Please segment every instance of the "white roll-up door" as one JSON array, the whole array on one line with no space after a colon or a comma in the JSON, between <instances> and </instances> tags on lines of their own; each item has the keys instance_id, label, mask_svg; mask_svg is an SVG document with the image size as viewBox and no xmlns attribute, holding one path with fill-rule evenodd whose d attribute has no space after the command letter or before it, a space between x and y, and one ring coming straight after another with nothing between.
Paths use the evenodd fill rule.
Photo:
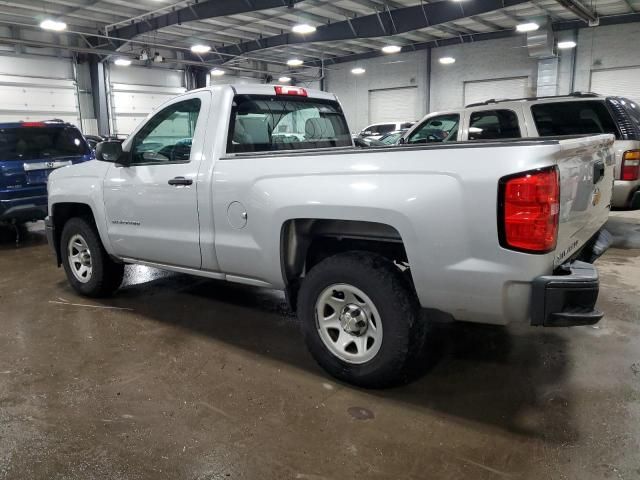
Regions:
<instances>
[{"instance_id":1,"label":"white roll-up door","mask_svg":"<svg viewBox=\"0 0 640 480\"><path fill-rule=\"evenodd\" d=\"M497 79L477 81L468 81L464 83L464 105L481 102L493 99L509 99L524 98L530 96L529 77L514 77L516 78Z\"/></svg>"},{"instance_id":2,"label":"white roll-up door","mask_svg":"<svg viewBox=\"0 0 640 480\"><path fill-rule=\"evenodd\" d=\"M73 78L73 72L70 59L57 59L53 60L10 57L2 57L0 63L0 85L0 122L37 121L59 119L80 126L80 117L78 104L76 83Z\"/></svg>"},{"instance_id":3,"label":"white roll-up door","mask_svg":"<svg viewBox=\"0 0 640 480\"><path fill-rule=\"evenodd\" d=\"M407 87L403 88L372 90L369 91L369 123L393 122L404 121L413 121L417 120L418 104L418 91L417 87Z\"/></svg>"},{"instance_id":4,"label":"white roll-up door","mask_svg":"<svg viewBox=\"0 0 640 480\"><path fill-rule=\"evenodd\" d=\"M121 136L129 135L153 110L163 103L179 94L186 92L183 82L182 72L173 70L150 69L130 67L124 67L110 70L110 116L112 133Z\"/></svg>"},{"instance_id":5,"label":"white roll-up door","mask_svg":"<svg viewBox=\"0 0 640 480\"><path fill-rule=\"evenodd\" d=\"M591 84L590 91L604 95L622 96L640 102L640 66L634 67L591 71Z\"/></svg>"}]
</instances>

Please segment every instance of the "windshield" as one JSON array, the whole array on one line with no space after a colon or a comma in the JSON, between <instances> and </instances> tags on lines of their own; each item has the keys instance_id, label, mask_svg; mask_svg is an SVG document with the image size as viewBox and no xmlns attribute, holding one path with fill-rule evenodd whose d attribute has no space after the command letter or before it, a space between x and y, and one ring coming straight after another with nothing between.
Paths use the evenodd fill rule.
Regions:
<instances>
[{"instance_id":1,"label":"windshield","mask_svg":"<svg viewBox=\"0 0 640 480\"><path fill-rule=\"evenodd\" d=\"M303 149L310 149L352 146L352 140L342 111L338 103L334 101L293 97L282 97L247 95L239 95L234 98L227 148L227 153L277 151Z\"/></svg>"},{"instance_id":2,"label":"windshield","mask_svg":"<svg viewBox=\"0 0 640 480\"><path fill-rule=\"evenodd\" d=\"M49 126L36 126L5 128L0 128L0 161L16 160L16 161L54 158L85 155L91 153L81 133L75 127Z\"/></svg>"}]
</instances>

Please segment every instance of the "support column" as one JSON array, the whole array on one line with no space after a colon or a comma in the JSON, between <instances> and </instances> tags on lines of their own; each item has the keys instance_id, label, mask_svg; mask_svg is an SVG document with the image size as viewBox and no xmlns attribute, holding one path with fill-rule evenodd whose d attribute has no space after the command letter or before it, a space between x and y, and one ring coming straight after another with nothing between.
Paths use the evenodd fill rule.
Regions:
<instances>
[{"instance_id":1,"label":"support column","mask_svg":"<svg viewBox=\"0 0 640 480\"><path fill-rule=\"evenodd\" d=\"M101 136L110 136L110 131L108 113L108 103L105 79L104 64L92 57L90 67L91 87L93 99L94 110L97 121L98 131Z\"/></svg>"}]
</instances>

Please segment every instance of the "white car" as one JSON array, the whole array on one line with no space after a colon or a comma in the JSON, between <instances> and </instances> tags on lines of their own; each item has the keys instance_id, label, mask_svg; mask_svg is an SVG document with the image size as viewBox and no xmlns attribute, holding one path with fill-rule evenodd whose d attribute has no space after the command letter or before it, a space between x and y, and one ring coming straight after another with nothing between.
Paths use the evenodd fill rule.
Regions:
<instances>
[{"instance_id":1,"label":"white car","mask_svg":"<svg viewBox=\"0 0 640 480\"><path fill-rule=\"evenodd\" d=\"M607 236L599 233L608 216L613 176L612 135L584 138L365 149L355 149L340 105L333 94L294 87L259 85L226 85L191 91L163 103L123 142L98 143L96 160L56 170L49 176L47 238L73 289L85 296L113 294L122 282L125 264L140 264L187 274L285 291L292 307L296 309L308 347L319 364L336 377L362 386L385 386L401 380L423 348L427 331L421 307L430 315L490 324L518 321L543 326L594 324L604 315L595 309L599 286L597 271L591 262L607 248ZM216 322L215 314L201 312L203 317Z\"/></svg>"},{"instance_id":2,"label":"white car","mask_svg":"<svg viewBox=\"0 0 640 480\"><path fill-rule=\"evenodd\" d=\"M614 144L616 162L612 208L640 209L640 105L631 100L619 97L605 97L594 94L577 93L567 96L532 98L513 100L489 101L471 105L465 108L429 114L409 130L401 140L401 144L417 144L475 140L503 140L525 138L590 135L605 133L615 134L616 140Z\"/></svg>"},{"instance_id":3,"label":"white car","mask_svg":"<svg viewBox=\"0 0 640 480\"><path fill-rule=\"evenodd\" d=\"M370 138L375 140L379 140L383 136L389 133L400 130L405 130L411 128L417 121L405 121L403 122L392 122L378 123L370 125L365 128L361 131L359 135L364 138Z\"/></svg>"}]
</instances>

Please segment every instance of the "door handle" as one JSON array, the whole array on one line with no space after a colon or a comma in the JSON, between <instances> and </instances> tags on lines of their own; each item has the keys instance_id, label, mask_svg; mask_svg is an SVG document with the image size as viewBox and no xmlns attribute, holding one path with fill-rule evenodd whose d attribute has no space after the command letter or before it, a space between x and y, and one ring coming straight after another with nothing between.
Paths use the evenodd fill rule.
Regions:
<instances>
[{"instance_id":1,"label":"door handle","mask_svg":"<svg viewBox=\"0 0 640 480\"><path fill-rule=\"evenodd\" d=\"M605 175L605 165L603 162L599 161L594 164L593 181L594 184L598 183Z\"/></svg>"},{"instance_id":2,"label":"door handle","mask_svg":"<svg viewBox=\"0 0 640 480\"><path fill-rule=\"evenodd\" d=\"M168 184L174 186L189 186L193 184L193 180L192 179L188 179L184 177L176 177L168 181Z\"/></svg>"}]
</instances>

